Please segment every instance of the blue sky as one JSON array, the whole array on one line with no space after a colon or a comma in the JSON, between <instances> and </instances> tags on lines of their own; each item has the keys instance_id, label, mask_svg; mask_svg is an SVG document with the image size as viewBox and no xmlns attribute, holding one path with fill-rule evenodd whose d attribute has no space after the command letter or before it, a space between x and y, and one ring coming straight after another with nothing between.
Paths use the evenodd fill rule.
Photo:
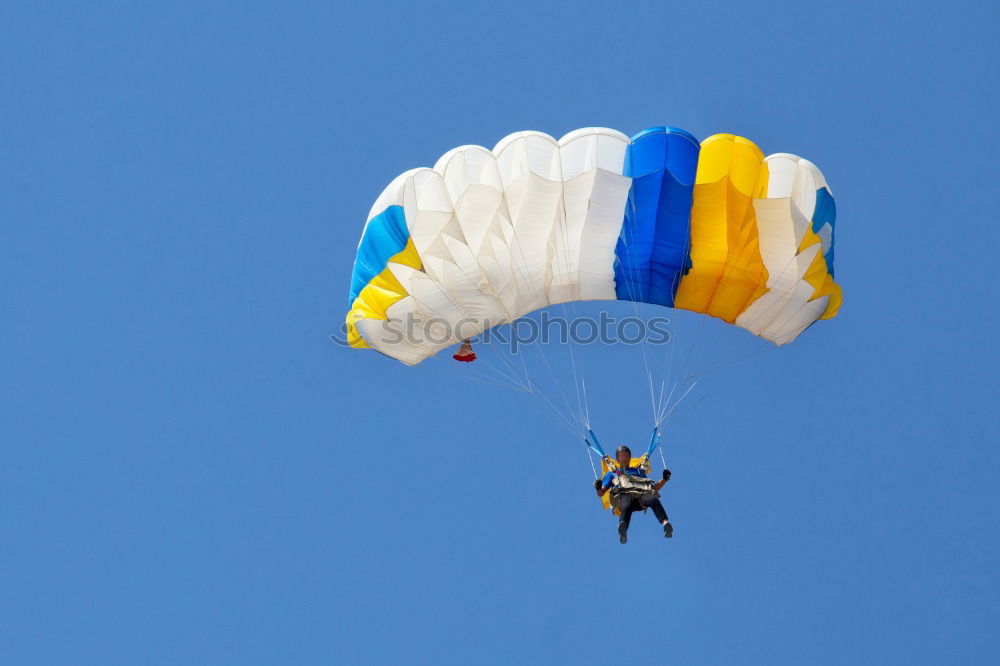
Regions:
<instances>
[{"instance_id":1,"label":"blue sky","mask_svg":"<svg viewBox=\"0 0 1000 666\"><path fill-rule=\"evenodd\" d=\"M580 663L612 659L628 641L639 658L674 664L986 664L1000 659L997 387L994 168L997 139L997 10L986 3L702 3L581 6L529 3L208 3L5 3L0 10L0 266L4 313L0 351L0 659L6 664ZM669 430L667 456L675 477L664 493L677 535L666 542L648 516L637 516L629 545L619 546L610 517L598 510L582 448L526 396L456 379L446 363L410 369L372 353L342 350L327 339L342 319L354 250L370 204L392 177L465 142L491 146L508 132L532 128L556 135L597 124L630 133L659 123L682 127L701 138L720 131L750 136L766 152L795 152L820 164L838 200L837 276L847 296L840 317L812 328L794 345L751 359ZM650 423L644 379L633 350L587 348L593 419L605 442L645 441Z\"/></svg>"}]
</instances>

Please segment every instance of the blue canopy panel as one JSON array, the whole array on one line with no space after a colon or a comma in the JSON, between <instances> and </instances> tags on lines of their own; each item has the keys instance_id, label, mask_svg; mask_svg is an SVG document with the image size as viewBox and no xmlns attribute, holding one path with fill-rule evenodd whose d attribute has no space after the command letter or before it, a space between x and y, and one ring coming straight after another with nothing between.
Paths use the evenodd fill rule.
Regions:
<instances>
[{"instance_id":1,"label":"blue canopy panel","mask_svg":"<svg viewBox=\"0 0 1000 666\"><path fill-rule=\"evenodd\" d=\"M825 256L827 266L830 276L834 278L834 239L836 211L835 200L827 187L822 187L817 190L816 204L812 220L812 227L814 232L818 231L828 222L831 228L831 236L829 248Z\"/></svg>"},{"instance_id":2,"label":"blue canopy panel","mask_svg":"<svg viewBox=\"0 0 1000 666\"><path fill-rule=\"evenodd\" d=\"M403 207L398 205L392 205L368 222L359 245L353 270L348 307L353 307L354 302L364 287L385 269L389 259L405 249L409 240L409 235Z\"/></svg>"},{"instance_id":3,"label":"blue canopy panel","mask_svg":"<svg viewBox=\"0 0 1000 666\"><path fill-rule=\"evenodd\" d=\"M622 230L616 248L615 276L617 298L658 304L672 307L681 276L690 269L690 214L700 146L697 139L685 131L670 127L655 127L644 130L633 137L626 155L624 175L633 179L628 198Z\"/></svg>"}]
</instances>

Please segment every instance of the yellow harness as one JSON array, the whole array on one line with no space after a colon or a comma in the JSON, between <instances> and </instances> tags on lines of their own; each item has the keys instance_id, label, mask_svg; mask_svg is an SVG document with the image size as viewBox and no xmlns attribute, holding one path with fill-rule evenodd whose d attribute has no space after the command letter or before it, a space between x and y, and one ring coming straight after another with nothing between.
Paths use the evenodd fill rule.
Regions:
<instances>
[{"instance_id":1,"label":"yellow harness","mask_svg":"<svg viewBox=\"0 0 1000 666\"><path fill-rule=\"evenodd\" d=\"M642 468L648 475L652 469L647 456L643 455L641 458L630 458L629 467L636 468ZM608 471L620 469L618 463L606 457L601 459L602 478L606 475ZM612 506L611 499L611 490L599 497L605 510L612 509L615 515L621 515L617 507Z\"/></svg>"}]
</instances>

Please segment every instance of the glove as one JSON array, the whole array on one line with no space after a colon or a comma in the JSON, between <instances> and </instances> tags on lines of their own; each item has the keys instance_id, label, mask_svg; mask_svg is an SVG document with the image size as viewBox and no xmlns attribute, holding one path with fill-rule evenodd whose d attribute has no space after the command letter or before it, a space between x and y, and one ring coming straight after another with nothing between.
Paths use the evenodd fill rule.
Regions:
<instances>
[{"instance_id":1,"label":"glove","mask_svg":"<svg viewBox=\"0 0 1000 666\"><path fill-rule=\"evenodd\" d=\"M668 469L664 469L663 472L663 480L665 481L669 481L671 477L671 471Z\"/></svg>"},{"instance_id":2,"label":"glove","mask_svg":"<svg viewBox=\"0 0 1000 666\"><path fill-rule=\"evenodd\" d=\"M596 490L600 490L603 486L602 479L596 479L593 484Z\"/></svg>"}]
</instances>

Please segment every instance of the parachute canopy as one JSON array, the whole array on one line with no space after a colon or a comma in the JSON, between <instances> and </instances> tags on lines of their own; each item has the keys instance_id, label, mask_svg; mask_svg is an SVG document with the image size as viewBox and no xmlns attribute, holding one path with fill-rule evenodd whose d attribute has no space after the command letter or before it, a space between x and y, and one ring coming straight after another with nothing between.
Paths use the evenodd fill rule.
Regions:
<instances>
[{"instance_id":1,"label":"parachute canopy","mask_svg":"<svg viewBox=\"0 0 1000 666\"><path fill-rule=\"evenodd\" d=\"M479 146L462 146L445 153L432 168L410 169L393 180L373 205L357 251L349 296L348 337L351 347L370 347L407 364L415 364L443 349L548 305L581 300L630 300L694 311L724 320L778 345L790 342L815 321L836 316L842 293L833 278L835 203L821 172L812 162L783 152L765 157L752 141L729 134L716 134L700 143L685 130L654 126L631 137L607 128L578 129L557 140L540 132L519 132L503 138L492 151Z\"/></svg>"}]
</instances>

